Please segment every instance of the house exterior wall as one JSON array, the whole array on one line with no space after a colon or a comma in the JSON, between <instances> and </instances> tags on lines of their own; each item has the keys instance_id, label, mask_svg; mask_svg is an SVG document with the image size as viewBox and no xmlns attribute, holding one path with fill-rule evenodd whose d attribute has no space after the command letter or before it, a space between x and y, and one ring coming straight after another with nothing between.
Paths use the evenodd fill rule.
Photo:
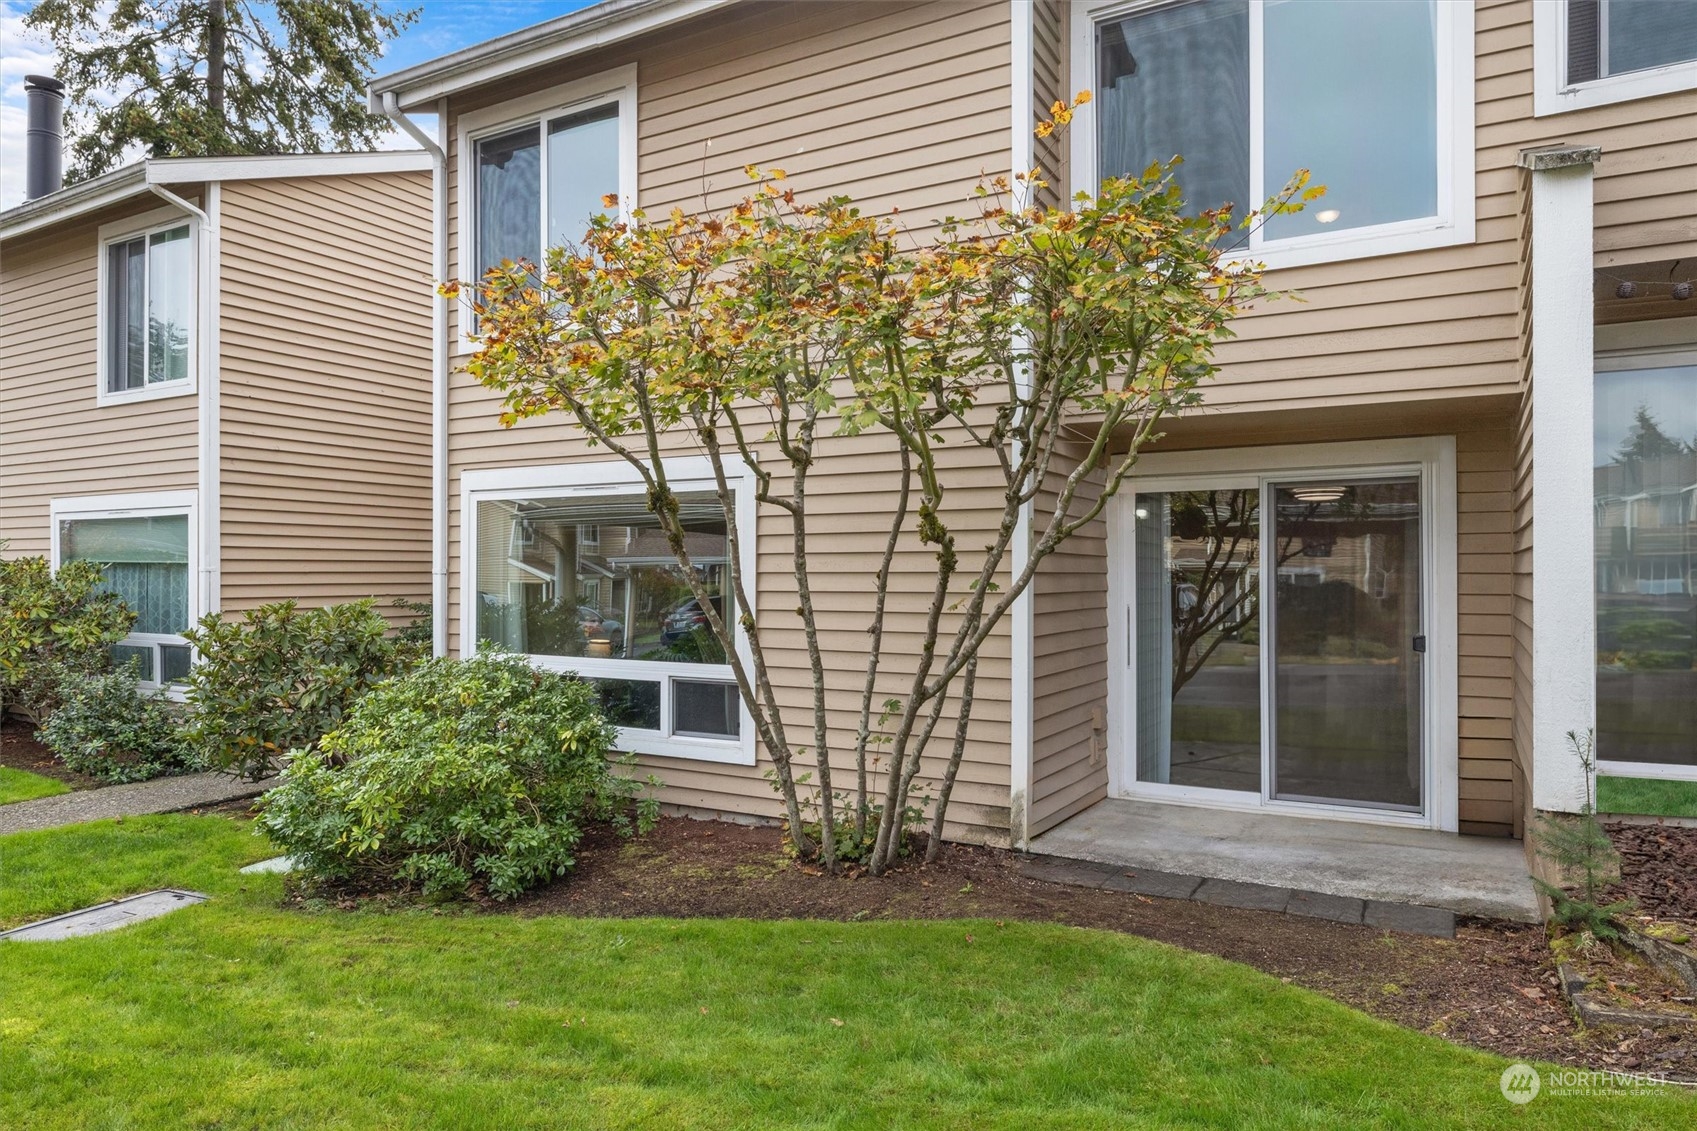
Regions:
<instances>
[{"instance_id":1,"label":"house exterior wall","mask_svg":"<svg viewBox=\"0 0 1697 1131\"><path fill-rule=\"evenodd\" d=\"M1561 142L1602 146L1596 171L1594 261L1599 269L1697 254L1697 93L1687 91L1540 118L1533 115L1533 3L1529 0L1481 0L1475 9L1476 239L1468 245L1271 271L1269 285L1299 292L1303 301L1265 303L1235 324L1238 336L1216 353L1223 370L1205 393L1207 409L1174 422L1161 447L1212 447L1448 433L1457 436L1460 716L1460 829L1509 836L1523 827L1531 768L1529 747L1532 547L1528 263L1528 219L1517 156L1522 149ZM1074 729L1046 736L1032 812L1067 812L1085 779L1098 783L1080 713L1107 700L1103 682L1093 698L1075 686L1040 687L1035 719L1071 713ZM1035 23L1034 78L1038 105L1071 95L1043 43L1072 12L1041 4ZM1046 572L1037 600L1096 607L1085 587L1106 585L1106 571L1072 573L1063 559ZM1091 636L1040 643L1038 667L1091 673L1097 646ZM1676 303L1603 312L1605 320L1677 313Z\"/></svg>"},{"instance_id":2,"label":"house exterior wall","mask_svg":"<svg viewBox=\"0 0 1697 1131\"><path fill-rule=\"evenodd\" d=\"M54 498L197 488L197 396L191 393L124 404L98 405L97 289L100 226L159 209L160 199L147 195L78 219L8 240L0 248L0 537L6 556L47 555L50 548L50 506ZM204 191L180 185L180 196L199 202Z\"/></svg>"},{"instance_id":3,"label":"house exterior wall","mask_svg":"<svg viewBox=\"0 0 1697 1131\"><path fill-rule=\"evenodd\" d=\"M220 372L221 604L228 613L291 597L311 606L376 596L385 612L392 597L427 602L430 591L430 482L431 174L415 172L233 181L221 185Z\"/></svg>"},{"instance_id":4,"label":"house exterior wall","mask_svg":"<svg viewBox=\"0 0 1697 1131\"><path fill-rule=\"evenodd\" d=\"M744 164L780 165L803 197L850 194L873 212L899 208L909 226L921 229L945 215L966 213L976 183L1009 170L1010 22L1006 0L967 3L747 4L696 18L601 52L510 79L450 102L444 135L450 143L449 255L459 251L458 119L468 112L634 62L637 70L638 206L652 214L722 206L747 193ZM830 439L810 484L816 595L831 686L831 724L840 749L853 734L865 664L870 587L893 498L894 449L881 437ZM462 552L461 477L467 470L607 461L558 420L531 420L505 431L497 422L499 399L457 371L451 379L449 480L450 650L461 651ZM983 650L971 738L951 803L949 836L1004 843L1009 829L1009 638L1005 625ZM759 527L756 599L762 634L792 733L808 732L809 676L790 568L788 527L769 516ZM664 758L642 759L664 782L661 801L721 812L775 817L778 799L762 776L770 763L746 767ZM911 671L936 560L914 541L904 541L896 563L885 646L887 672ZM999 517L1002 497L992 463L966 450L957 439L945 448L961 546L982 545ZM892 675L879 694L903 694L904 683ZM672 451L695 454L681 435Z\"/></svg>"}]
</instances>

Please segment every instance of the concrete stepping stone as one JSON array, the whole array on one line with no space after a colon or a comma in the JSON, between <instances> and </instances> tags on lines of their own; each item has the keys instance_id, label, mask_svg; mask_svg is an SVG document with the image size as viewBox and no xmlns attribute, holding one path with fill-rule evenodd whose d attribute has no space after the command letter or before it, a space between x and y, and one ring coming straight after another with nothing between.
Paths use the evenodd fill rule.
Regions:
<instances>
[{"instance_id":1,"label":"concrete stepping stone","mask_svg":"<svg viewBox=\"0 0 1697 1131\"><path fill-rule=\"evenodd\" d=\"M239 872L243 874L267 874L271 873L284 874L297 870L298 866L292 857L284 855L263 860L240 868Z\"/></svg>"},{"instance_id":2,"label":"concrete stepping stone","mask_svg":"<svg viewBox=\"0 0 1697 1131\"><path fill-rule=\"evenodd\" d=\"M159 917L178 909L207 901L210 897L201 893L175 889L160 889L70 912L0 933L0 940L25 941L53 941L112 931L136 922Z\"/></svg>"}]
</instances>

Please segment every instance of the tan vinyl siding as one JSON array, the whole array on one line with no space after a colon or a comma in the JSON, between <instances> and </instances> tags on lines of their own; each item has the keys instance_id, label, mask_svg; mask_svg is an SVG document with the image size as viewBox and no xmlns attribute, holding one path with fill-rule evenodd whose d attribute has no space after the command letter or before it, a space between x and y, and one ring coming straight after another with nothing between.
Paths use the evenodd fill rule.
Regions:
<instances>
[{"instance_id":1,"label":"tan vinyl siding","mask_svg":"<svg viewBox=\"0 0 1697 1131\"><path fill-rule=\"evenodd\" d=\"M1040 565L1033 596L1033 769L1028 821L1029 834L1036 836L1108 795L1106 724L1109 626L1106 581L1110 566L1105 519L1099 519L1077 532ZM1039 533L1054 511L1056 498L1072 466L1050 472L1048 489L1036 500L1034 525ZM1099 475L1080 492L1070 513L1083 514L1099 497Z\"/></svg>"},{"instance_id":2,"label":"tan vinyl siding","mask_svg":"<svg viewBox=\"0 0 1697 1131\"><path fill-rule=\"evenodd\" d=\"M1459 832L1503 836L1513 832L1513 616L1514 438L1510 422L1501 420L1457 433L1457 586L1459 727Z\"/></svg>"},{"instance_id":3,"label":"tan vinyl siding","mask_svg":"<svg viewBox=\"0 0 1697 1131\"><path fill-rule=\"evenodd\" d=\"M1059 0L1034 0L1032 5L1033 105L1035 119L1048 119L1055 102L1069 102L1077 92L1069 89L1068 30L1069 8ZM1040 202L1049 206L1058 206L1069 198L1067 186L1067 146L1064 133L1051 133L1047 138L1034 138L1035 163L1048 187L1039 197Z\"/></svg>"},{"instance_id":4,"label":"tan vinyl siding","mask_svg":"<svg viewBox=\"0 0 1697 1131\"><path fill-rule=\"evenodd\" d=\"M428 172L226 182L221 189L221 593L226 612L289 598L314 606L367 597L428 600L430 552L430 178Z\"/></svg>"},{"instance_id":5,"label":"tan vinyl siding","mask_svg":"<svg viewBox=\"0 0 1697 1131\"><path fill-rule=\"evenodd\" d=\"M98 228L103 224L153 211L162 205L157 197L145 196L84 218L7 241L0 248L0 538L7 556L49 553L51 500L86 495L194 489L197 483L197 396L188 394L103 407L97 406ZM197 202L201 190L189 185L178 191Z\"/></svg>"},{"instance_id":6,"label":"tan vinyl siding","mask_svg":"<svg viewBox=\"0 0 1697 1131\"><path fill-rule=\"evenodd\" d=\"M451 105L447 134L453 147L460 113L629 63L637 63L639 204L650 213L700 208L705 183L710 205L720 206L747 191L744 163L781 166L805 198L848 192L874 211L897 207L914 227L966 210L980 176L1004 174L1009 162L1010 28L1005 0L963 4L750 4L691 20L641 40L502 84ZM894 496L892 448L878 437L832 440L812 477L813 554L831 565L815 574L831 690L831 725L839 750L853 737L864 670L871 581ZM461 555L460 476L467 469L607 460L559 422L530 420L509 431L497 425L498 399L458 373L451 383L451 635L459 648ZM1009 817L1009 641L1005 627L984 649L968 752L955 788L949 836L1005 842ZM811 746L809 674L790 572L788 526L768 519L758 545L757 610L793 742ZM779 812L762 760L755 768L656 758L643 760L663 779L662 801L716 811L772 816ZM917 650L926 590L935 573L934 555L906 541L896 566L881 696L903 693ZM950 448L952 497L962 547L983 545L1001 509L995 468L965 450L957 438ZM948 723L942 725L925 776L940 774ZM836 788L851 782L851 766L836 765Z\"/></svg>"}]
</instances>

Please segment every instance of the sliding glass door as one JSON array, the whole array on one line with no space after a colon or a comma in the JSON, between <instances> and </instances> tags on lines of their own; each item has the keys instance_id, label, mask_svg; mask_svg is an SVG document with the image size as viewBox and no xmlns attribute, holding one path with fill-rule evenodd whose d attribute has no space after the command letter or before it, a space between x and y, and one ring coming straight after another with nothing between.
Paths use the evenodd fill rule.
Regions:
<instances>
[{"instance_id":1,"label":"sliding glass door","mask_svg":"<svg viewBox=\"0 0 1697 1131\"><path fill-rule=\"evenodd\" d=\"M1422 636L1420 491L1417 478L1370 482L1329 481L1269 485L1274 515L1270 550L1278 556L1272 618L1271 696L1272 798L1418 811L1421 807Z\"/></svg>"},{"instance_id":2,"label":"sliding glass door","mask_svg":"<svg viewBox=\"0 0 1697 1131\"><path fill-rule=\"evenodd\" d=\"M1257 477L1173 484L1173 490L1140 490L1133 496L1127 661L1133 675L1131 775L1141 791L1250 803L1287 802L1419 813L1423 812L1425 664L1422 492L1418 474L1327 477Z\"/></svg>"}]
</instances>

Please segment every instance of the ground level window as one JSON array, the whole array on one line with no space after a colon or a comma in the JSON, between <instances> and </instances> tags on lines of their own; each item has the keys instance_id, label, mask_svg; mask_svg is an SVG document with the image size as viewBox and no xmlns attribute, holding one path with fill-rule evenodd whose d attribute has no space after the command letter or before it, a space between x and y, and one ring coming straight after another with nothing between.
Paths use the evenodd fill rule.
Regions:
<instances>
[{"instance_id":1,"label":"ground level window","mask_svg":"<svg viewBox=\"0 0 1697 1131\"><path fill-rule=\"evenodd\" d=\"M1659 357L1621 357L1602 363L1595 384L1593 469L1595 533L1597 756L1607 761L1697 767L1697 352Z\"/></svg>"},{"instance_id":2,"label":"ground level window","mask_svg":"<svg viewBox=\"0 0 1697 1131\"><path fill-rule=\"evenodd\" d=\"M188 675L192 651L182 635L192 624L189 516L185 513L168 514L88 516L61 514L57 530L59 561L88 560L102 565L105 587L119 595L138 616L129 636L113 649L117 663L135 663L142 681L155 684L181 683Z\"/></svg>"},{"instance_id":3,"label":"ground level window","mask_svg":"<svg viewBox=\"0 0 1697 1131\"><path fill-rule=\"evenodd\" d=\"M575 672L596 685L609 718L624 730L625 744L639 752L688 753L703 744L738 742L743 732L741 704L724 649L710 626L709 612L733 624L738 614L729 582L727 525L717 495L709 491L683 491L677 496L690 566L682 567L642 492L623 491L478 499L475 503L475 632L478 639L531 657L543 667Z\"/></svg>"}]
</instances>

